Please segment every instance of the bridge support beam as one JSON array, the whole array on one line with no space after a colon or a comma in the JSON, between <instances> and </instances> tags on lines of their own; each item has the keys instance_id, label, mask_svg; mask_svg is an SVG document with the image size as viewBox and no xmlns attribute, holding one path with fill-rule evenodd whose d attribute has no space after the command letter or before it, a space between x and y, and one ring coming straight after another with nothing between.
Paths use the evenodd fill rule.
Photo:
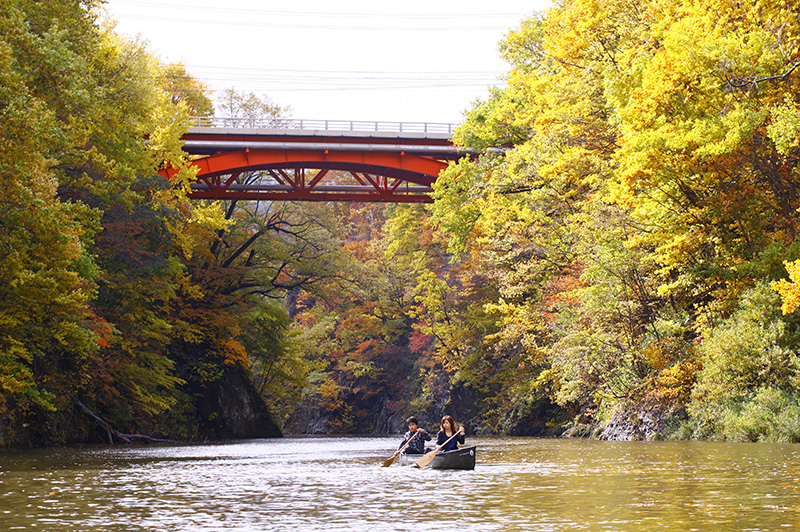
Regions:
<instances>
[{"instance_id":1,"label":"bridge support beam","mask_svg":"<svg viewBox=\"0 0 800 532\"><path fill-rule=\"evenodd\" d=\"M452 145L448 134L416 133L396 132L318 131L300 130L192 127L185 137L184 151L199 157L190 163L198 169L197 182L191 185L190 197L208 199L282 200L291 201L336 201L430 203L433 184L448 162L466 154ZM166 169L160 173L169 178L177 172L173 169Z\"/></svg>"},{"instance_id":2,"label":"bridge support beam","mask_svg":"<svg viewBox=\"0 0 800 532\"><path fill-rule=\"evenodd\" d=\"M366 152L346 152L314 153L295 151L241 150L201 158L191 163L198 168L197 182L191 185L190 197L198 199L233 199L256 200L390 202L400 203L431 203L432 186L439 172L447 166L444 162L406 153ZM169 178L175 170L166 170L161 173Z\"/></svg>"}]
</instances>

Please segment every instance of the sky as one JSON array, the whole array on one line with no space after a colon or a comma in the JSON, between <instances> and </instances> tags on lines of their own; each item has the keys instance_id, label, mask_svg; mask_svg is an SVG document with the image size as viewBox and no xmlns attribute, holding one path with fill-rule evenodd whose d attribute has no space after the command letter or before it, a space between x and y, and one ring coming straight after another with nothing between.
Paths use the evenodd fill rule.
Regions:
<instances>
[{"instance_id":1,"label":"sky","mask_svg":"<svg viewBox=\"0 0 800 532\"><path fill-rule=\"evenodd\" d=\"M216 92L230 88L267 97L280 106L289 106L293 118L306 119L458 123L477 99L486 99L491 86L502 85L502 76L509 68L500 56L498 44L509 30L517 28L522 20L551 6L549 0L406 0L399 2L368 0L107 0L105 8L120 34L146 42L150 51L165 62L182 62L190 73Z\"/></svg>"}]
</instances>

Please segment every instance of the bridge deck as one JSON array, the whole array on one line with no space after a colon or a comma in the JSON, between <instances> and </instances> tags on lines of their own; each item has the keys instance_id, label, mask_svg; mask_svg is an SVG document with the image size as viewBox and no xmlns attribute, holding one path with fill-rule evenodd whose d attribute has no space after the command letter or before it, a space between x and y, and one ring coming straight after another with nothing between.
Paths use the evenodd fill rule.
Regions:
<instances>
[{"instance_id":1,"label":"bridge deck","mask_svg":"<svg viewBox=\"0 0 800 532\"><path fill-rule=\"evenodd\" d=\"M449 159L457 157L465 152L457 150L452 144L449 134L440 133L386 132L381 131L311 130L259 128L242 128L190 127L184 138L184 150L193 154L209 154L250 148L275 149L326 150L397 151L404 151Z\"/></svg>"}]
</instances>

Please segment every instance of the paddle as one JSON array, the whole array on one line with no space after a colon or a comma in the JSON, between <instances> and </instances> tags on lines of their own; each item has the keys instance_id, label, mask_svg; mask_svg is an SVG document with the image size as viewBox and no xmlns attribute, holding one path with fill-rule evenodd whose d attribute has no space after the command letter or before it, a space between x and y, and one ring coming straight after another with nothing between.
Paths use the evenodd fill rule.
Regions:
<instances>
[{"instance_id":1,"label":"paddle","mask_svg":"<svg viewBox=\"0 0 800 532\"><path fill-rule=\"evenodd\" d=\"M461 433L460 429L457 431L441 445L437 447L432 451L426 454L415 463L419 468L423 468L427 466L434 458L439 450L445 446L449 442Z\"/></svg>"},{"instance_id":2,"label":"paddle","mask_svg":"<svg viewBox=\"0 0 800 532\"><path fill-rule=\"evenodd\" d=\"M387 467L391 465L396 457L407 447L416 436L420 432L415 432L401 448L393 454L390 458L383 462L382 467Z\"/></svg>"}]
</instances>

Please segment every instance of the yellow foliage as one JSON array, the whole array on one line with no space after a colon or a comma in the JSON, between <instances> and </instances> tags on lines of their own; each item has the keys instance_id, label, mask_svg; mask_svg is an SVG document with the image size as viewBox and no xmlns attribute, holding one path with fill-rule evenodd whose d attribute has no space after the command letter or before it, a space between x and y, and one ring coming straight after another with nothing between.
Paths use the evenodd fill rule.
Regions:
<instances>
[{"instance_id":1,"label":"yellow foliage","mask_svg":"<svg viewBox=\"0 0 800 532\"><path fill-rule=\"evenodd\" d=\"M662 399L685 401L689 399L693 387L696 380L697 374L701 367L699 362L692 360L680 361L661 372L656 381L656 396Z\"/></svg>"},{"instance_id":2,"label":"yellow foliage","mask_svg":"<svg viewBox=\"0 0 800 532\"><path fill-rule=\"evenodd\" d=\"M783 279L771 283L771 287L779 293L783 301L782 310L784 314L791 314L800 304L800 260L792 262L784 262L787 271L791 282Z\"/></svg>"},{"instance_id":3,"label":"yellow foliage","mask_svg":"<svg viewBox=\"0 0 800 532\"><path fill-rule=\"evenodd\" d=\"M666 369L673 358L673 354L665 351L661 344L654 344L647 347L642 350L642 357L648 365L657 370L662 370Z\"/></svg>"},{"instance_id":4,"label":"yellow foliage","mask_svg":"<svg viewBox=\"0 0 800 532\"><path fill-rule=\"evenodd\" d=\"M320 384L319 388L319 392L322 397L327 400L334 400L338 398L340 388L333 380L327 380Z\"/></svg>"},{"instance_id":5,"label":"yellow foliage","mask_svg":"<svg viewBox=\"0 0 800 532\"><path fill-rule=\"evenodd\" d=\"M486 156L456 165L437 186L435 212L442 228L461 238L459 253L468 251L497 291L481 307L495 327L481 339L494 347L508 345L534 355L559 345L537 383L551 385L560 404L588 397L588 390L617 386L618 375L634 375L618 352L640 353L648 365L647 383L662 399L688 401L700 368L683 333L642 350L642 334L657 316L674 316L690 336L730 315L741 293L774 264L797 233L797 159L800 142L800 46L800 19L792 2L721 0L564 0L540 18L526 22L500 46L513 68L506 78L509 86L473 111L456 137L476 149L503 147L505 158ZM423 330L455 348L440 354L446 368L455 368L453 354L474 352L472 338L440 324L454 321L443 301L458 294L442 290L425 305L432 322ZM791 279L771 284L783 296L785 314L800 306L800 261L786 265ZM570 264L586 264L576 279L586 284L584 291L547 284ZM722 344L730 345L738 337L732 333Z\"/></svg>"}]
</instances>

